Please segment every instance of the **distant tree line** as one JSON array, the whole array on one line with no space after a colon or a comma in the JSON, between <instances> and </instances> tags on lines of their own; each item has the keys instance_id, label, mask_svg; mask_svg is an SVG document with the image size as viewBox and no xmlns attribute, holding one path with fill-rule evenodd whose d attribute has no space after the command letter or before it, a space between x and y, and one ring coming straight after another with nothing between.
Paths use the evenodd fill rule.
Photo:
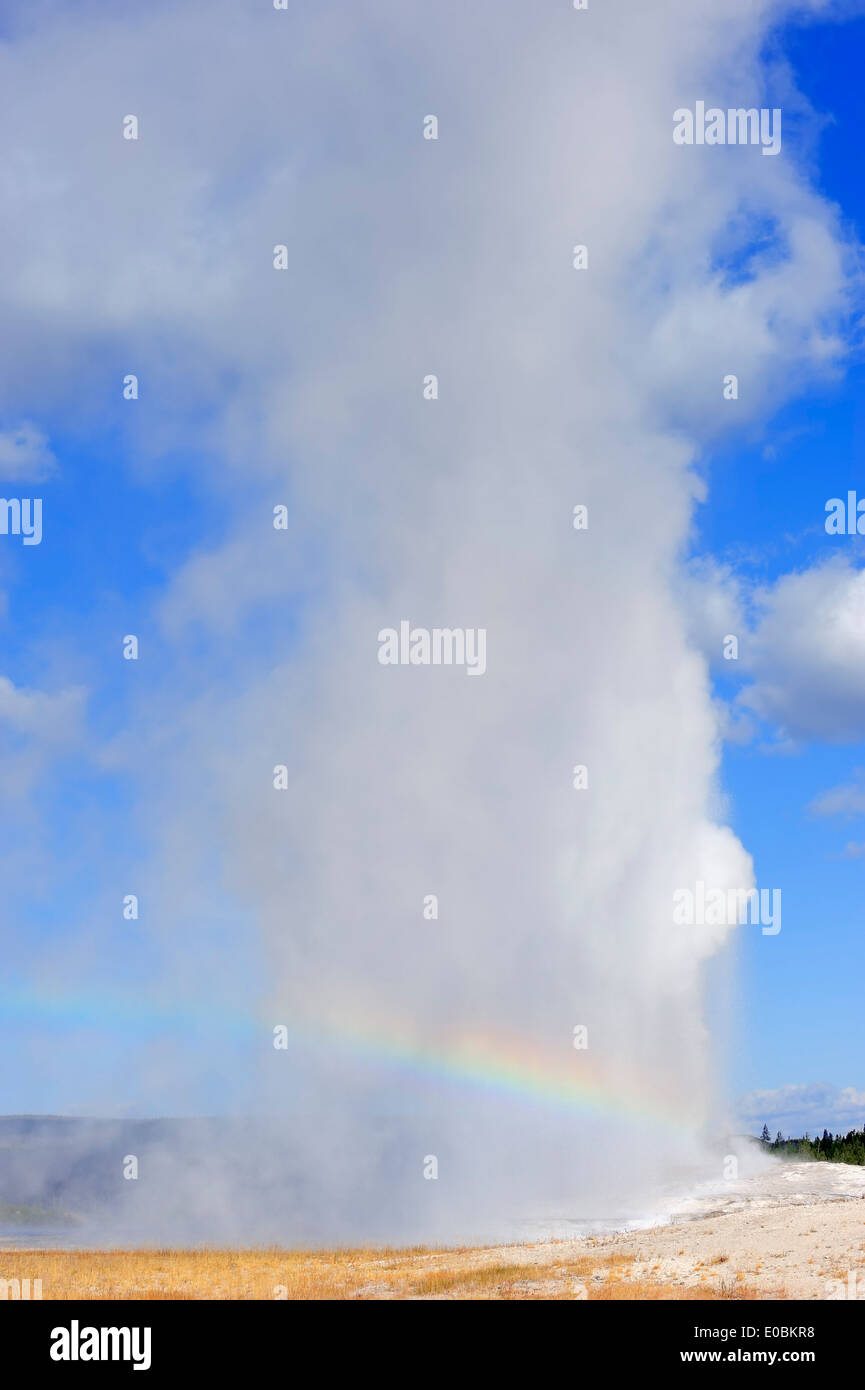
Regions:
<instances>
[{"instance_id":1,"label":"distant tree line","mask_svg":"<svg viewBox=\"0 0 865 1390\"><path fill-rule=\"evenodd\" d=\"M860 1130L851 1130L844 1135L834 1135L825 1128L821 1137L811 1138L807 1131L802 1138L785 1138L779 1130L772 1141L768 1126L764 1124L760 1140L761 1146L767 1151L780 1155L820 1161L839 1162L857 1165L865 1165L865 1126Z\"/></svg>"}]
</instances>

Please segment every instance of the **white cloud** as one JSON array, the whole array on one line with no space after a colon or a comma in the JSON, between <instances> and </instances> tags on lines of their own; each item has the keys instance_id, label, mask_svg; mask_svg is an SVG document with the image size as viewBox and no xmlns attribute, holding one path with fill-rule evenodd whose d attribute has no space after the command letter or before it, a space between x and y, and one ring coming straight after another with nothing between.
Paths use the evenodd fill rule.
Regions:
<instances>
[{"instance_id":1,"label":"white cloud","mask_svg":"<svg viewBox=\"0 0 865 1390\"><path fill-rule=\"evenodd\" d=\"M43 740L51 742L68 738L77 726L81 716L84 693L79 687L53 694L16 687L8 677L0 677L0 724L20 733L37 736Z\"/></svg>"},{"instance_id":2,"label":"white cloud","mask_svg":"<svg viewBox=\"0 0 865 1390\"><path fill-rule=\"evenodd\" d=\"M681 593L690 639L704 652L712 667L731 669L723 656L725 639L731 635L741 640L747 630L746 596L743 583L732 566L709 556L699 556L692 561L685 572Z\"/></svg>"},{"instance_id":3,"label":"white cloud","mask_svg":"<svg viewBox=\"0 0 865 1390\"><path fill-rule=\"evenodd\" d=\"M814 799L809 808L813 814L821 816L843 816L848 817L865 815L865 771L857 770L853 781L827 790Z\"/></svg>"},{"instance_id":4,"label":"white cloud","mask_svg":"<svg viewBox=\"0 0 865 1390\"><path fill-rule=\"evenodd\" d=\"M84 719L87 692L73 685L54 693L17 686L7 677L0 677L0 845L0 875L7 887L6 913L13 896L13 885L18 888L39 863L38 878L32 878L29 887L31 896L50 871L50 856L46 836L40 826L39 797L55 784L57 763L80 754L85 742Z\"/></svg>"},{"instance_id":5,"label":"white cloud","mask_svg":"<svg viewBox=\"0 0 865 1390\"><path fill-rule=\"evenodd\" d=\"M680 593L690 633L716 674L742 677L746 683L735 698L721 706L724 737L744 742L756 736L761 725L771 727L774 739L766 751L788 751L809 740L843 743L865 739L865 670L860 656L865 638L865 571L843 556L832 556L812 566L782 576L769 585L751 585L732 565L702 556L690 564ZM738 639L738 659L728 662L722 656L724 640L730 634Z\"/></svg>"},{"instance_id":6,"label":"white cloud","mask_svg":"<svg viewBox=\"0 0 865 1390\"><path fill-rule=\"evenodd\" d=\"M0 482L39 480L53 472L56 466L56 459L48 444L47 436L32 424L24 422L15 429L0 431Z\"/></svg>"},{"instance_id":7,"label":"white cloud","mask_svg":"<svg viewBox=\"0 0 865 1390\"><path fill-rule=\"evenodd\" d=\"M740 703L793 739L816 739L831 742L856 741L865 737L865 665L861 659L865 643L865 572L846 560L834 557L823 564L784 577L755 595L756 622L744 648L744 664L753 682L740 694Z\"/></svg>"},{"instance_id":8,"label":"white cloud","mask_svg":"<svg viewBox=\"0 0 865 1390\"><path fill-rule=\"evenodd\" d=\"M791 1084L771 1090L754 1090L740 1100L738 1107L739 1114L750 1130L758 1133L764 1123L768 1125L773 1139L778 1129L787 1137L801 1137L807 1129L812 1137L827 1128L832 1132L846 1132L851 1128L862 1129L865 1124L865 1090L850 1086L842 1088L825 1083Z\"/></svg>"}]
</instances>

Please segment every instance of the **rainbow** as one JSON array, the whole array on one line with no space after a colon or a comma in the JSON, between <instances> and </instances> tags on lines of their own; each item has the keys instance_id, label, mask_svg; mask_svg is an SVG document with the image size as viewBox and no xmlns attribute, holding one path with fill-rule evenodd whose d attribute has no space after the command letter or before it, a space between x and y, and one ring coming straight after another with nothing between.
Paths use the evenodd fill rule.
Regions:
<instances>
[{"instance_id":1,"label":"rainbow","mask_svg":"<svg viewBox=\"0 0 865 1390\"><path fill-rule=\"evenodd\" d=\"M597 1066L587 1050L545 1048L520 1036L469 1035L424 1044L411 1029L399 1024L346 1023L344 1016L338 1024L315 1018L296 1019L284 1028L288 1037L299 1043L331 1046L376 1065L384 1065L422 1081L465 1086L489 1094L526 1100L564 1111L580 1111L609 1117L628 1118L668 1129L694 1130L695 1118L665 1096L645 1077L631 1077Z\"/></svg>"},{"instance_id":2,"label":"rainbow","mask_svg":"<svg viewBox=\"0 0 865 1390\"><path fill-rule=\"evenodd\" d=\"M667 1129L693 1131L697 1117L659 1089L654 1078L600 1065L588 1050L545 1045L521 1035L467 1033L424 1041L405 1021L355 1018L342 1010L338 1019L300 1014L273 1025L279 1009L249 1013L225 1007L143 1003L140 997L99 995L46 989L45 985L37 992L26 989L7 991L0 999L0 1009L8 1022L65 1029L139 1026L159 1034L218 1031L248 1045L281 1029L282 1045L334 1052L348 1060L389 1070L421 1083L465 1087L489 1096L520 1100L561 1111L577 1111L608 1118L628 1119Z\"/></svg>"}]
</instances>

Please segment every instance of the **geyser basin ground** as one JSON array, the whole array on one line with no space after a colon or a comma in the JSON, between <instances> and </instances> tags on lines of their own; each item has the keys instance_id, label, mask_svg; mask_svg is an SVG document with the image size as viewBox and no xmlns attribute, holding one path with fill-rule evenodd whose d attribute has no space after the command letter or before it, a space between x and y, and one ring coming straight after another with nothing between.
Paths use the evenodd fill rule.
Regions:
<instances>
[{"instance_id":1,"label":"geyser basin ground","mask_svg":"<svg viewBox=\"0 0 865 1390\"><path fill-rule=\"evenodd\" d=\"M457 1249L367 1249L313 1252L276 1250L76 1250L8 1249L0 1253L0 1279L40 1281L42 1299L274 1299L319 1298L668 1299L838 1299L865 1294L865 1171L844 1165L774 1163L727 1192L692 1196L665 1226L576 1239Z\"/></svg>"}]
</instances>

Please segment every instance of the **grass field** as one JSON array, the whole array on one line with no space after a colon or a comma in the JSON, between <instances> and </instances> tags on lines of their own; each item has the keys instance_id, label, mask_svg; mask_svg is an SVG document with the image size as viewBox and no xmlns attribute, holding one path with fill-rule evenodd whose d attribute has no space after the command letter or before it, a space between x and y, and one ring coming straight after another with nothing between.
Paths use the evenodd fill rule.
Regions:
<instances>
[{"instance_id":1,"label":"grass field","mask_svg":"<svg viewBox=\"0 0 865 1390\"><path fill-rule=\"evenodd\" d=\"M0 1252L0 1280L41 1279L43 1299L146 1300L345 1299L552 1299L627 1300L757 1298L740 1276L727 1275L722 1261L705 1270L705 1278L695 1287L683 1287L643 1269L635 1273L633 1256L581 1250L568 1257L545 1257L543 1245L493 1250L365 1249L305 1253L275 1249L241 1250L131 1250L87 1251L32 1250Z\"/></svg>"}]
</instances>

